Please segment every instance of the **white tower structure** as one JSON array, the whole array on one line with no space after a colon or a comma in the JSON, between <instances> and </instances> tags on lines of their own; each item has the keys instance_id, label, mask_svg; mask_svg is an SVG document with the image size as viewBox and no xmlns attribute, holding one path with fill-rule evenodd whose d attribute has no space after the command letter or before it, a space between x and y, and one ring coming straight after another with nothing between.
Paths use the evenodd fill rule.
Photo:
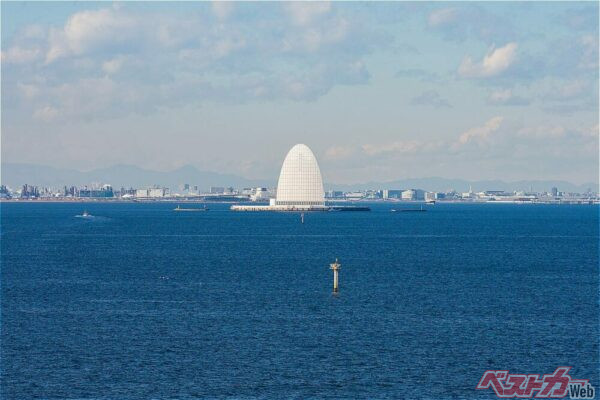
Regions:
<instances>
[{"instance_id":1,"label":"white tower structure","mask_svg":"<svg viewBox=\"0 0 600 400\"><path fill-rule=\"evenodd\" d=\"M333 286L333 292L336 293L339 291L339 280L338 275L341 268L341 264L339 263L337 257L335 261L335 262L331 264L330 265L330 269L333 270L334 275Z\"/></svg>"},{"instance_id":2,"label":"white tower structure","mask_svg":"<svg viewBox=\"0 0 600 400\"><path fill-rule=\"evenodd\" d=\"M253 205L254 206L240 205L234 205L230 208L235 211L326 211L331 208L325 205L325 197L322 178L318 163L313 153L308 146L301 144L297 144L290 149L285 158L281 169L277 187L276 198L270 200L269 206Z\"/></svg>"},{"instance_id":3,"label":"white tower structure","mask_svg":"<svg viewBox=\"0 0 600 400\"><path fill-rule=\"evenodd\" d=\"M297 144L288 152L283 163L279 177L275 204L279 206L293 206L301 208L315 206L320 207L324 207L324 192L322 178L317 161L313 153L308 146L301 144Z\"/></svg>"}]
</instances>

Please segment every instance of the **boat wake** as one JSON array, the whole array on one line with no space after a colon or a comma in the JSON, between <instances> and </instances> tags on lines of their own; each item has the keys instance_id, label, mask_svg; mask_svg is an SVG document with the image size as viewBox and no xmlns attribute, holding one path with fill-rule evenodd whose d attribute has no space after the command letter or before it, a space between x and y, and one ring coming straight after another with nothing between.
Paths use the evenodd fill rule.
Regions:
<instances>
[{"instance_id":1,"label":"boat wake","mask_svg":"<svg viewBox=\"0 0 600 400\"><path fill-rule=\"evenodd\" d=\"M94 220L100 219L104 218L102 217L95 216L86 211L85 210L82 214L76 215L73 217L89 220Z\"/></svg>"}]
</instances>

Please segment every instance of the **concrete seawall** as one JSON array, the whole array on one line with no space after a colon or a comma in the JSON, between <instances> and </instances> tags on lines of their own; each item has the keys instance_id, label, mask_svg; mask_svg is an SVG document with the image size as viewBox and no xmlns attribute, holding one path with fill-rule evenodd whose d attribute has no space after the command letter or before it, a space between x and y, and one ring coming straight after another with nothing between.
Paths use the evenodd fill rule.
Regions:
<instances>
[{"instance_id":1,"label":"concrete seawall","mask_svg":"<svg viewBox=\"0 0 600 400\"><path fill-rule=\"evenodd\" d=\"M325 211L329 211L331 207L323 206L294 206L272 205L266 205L262 206L256 205L232 205L230 209L233 211L254 212L266 211L285 212L302 212Z\"/></svg>"}]
</instances>

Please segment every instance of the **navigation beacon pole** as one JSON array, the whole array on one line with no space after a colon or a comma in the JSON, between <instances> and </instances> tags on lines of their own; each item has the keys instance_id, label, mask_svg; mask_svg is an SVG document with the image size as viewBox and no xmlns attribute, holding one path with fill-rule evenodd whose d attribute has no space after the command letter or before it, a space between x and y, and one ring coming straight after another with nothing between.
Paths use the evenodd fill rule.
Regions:
<instances>
[{"instance_id":1,"label":"navigation beacon pole","mask_svg":"<svg viewBox=\"0 0 600 400\"><path fill-rule=\"evenodd\" d=\"M341 265L342 264L338 263L338 259L336 258L335 262L331 264L330 265L330 269L333 270L334 275L333 286L333 293L337 293L339 289L338 284L338 275L340 268L341 270Z\"/></svg>"}]
</instances>

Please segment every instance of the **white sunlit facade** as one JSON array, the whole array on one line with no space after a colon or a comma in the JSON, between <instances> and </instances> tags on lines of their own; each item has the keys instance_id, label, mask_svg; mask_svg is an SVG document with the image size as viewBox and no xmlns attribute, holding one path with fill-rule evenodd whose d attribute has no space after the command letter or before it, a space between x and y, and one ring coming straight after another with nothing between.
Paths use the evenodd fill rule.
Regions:
<instances>
[{"instance_id":1,"label":"white sunlit facade","mask_svg":"<svg viewBox=\"0 0 600 400\"><path fill-rule=\"evenodd\" d=\"M325 206L323 185L321 173L316 159L309 147L303 144L297 144L290 150L286 156L282 166L278 182L277 190L275 199L271 199L269 206L251 206L235 205L231 207L232 210L241 211L327 211L329 208Z\"/></svg>"},{"instance_id":2,"label":"white sunlit facade","mask_svg":"<svg viewBox=\"0 0 600 400\"><path fill-rule=\"evenodd\" d=\"M324 194L322 178L318 164L316 159L309 147L303 144L296 144L288 153L283 163L279 177L275 204L279 206L324 206Z\"/></svg>"}]
</instances>

